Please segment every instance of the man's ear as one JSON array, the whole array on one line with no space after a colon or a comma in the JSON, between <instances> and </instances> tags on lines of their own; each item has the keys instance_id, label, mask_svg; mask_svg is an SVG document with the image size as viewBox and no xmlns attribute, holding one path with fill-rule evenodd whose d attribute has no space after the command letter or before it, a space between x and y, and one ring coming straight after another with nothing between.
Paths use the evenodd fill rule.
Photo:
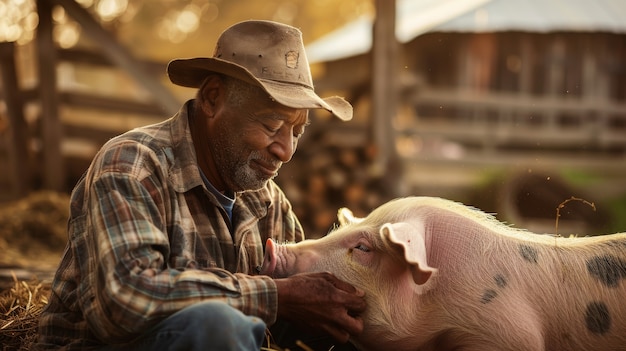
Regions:
<instances>
[{"instance_id":1,"label":"man's ear","mask_svg":"<svg viewBox=\"0 0 626 351\"><path fill-rule=\"evenodd\" d=\"M224 96L224 83L221 77L215 74L210 74L204 81L200 89L199 93L201 96L200 100L202 112L208 117L213 117L215 114L220 102L221 102L220 98Z\"/></svg>"}]
</instances>

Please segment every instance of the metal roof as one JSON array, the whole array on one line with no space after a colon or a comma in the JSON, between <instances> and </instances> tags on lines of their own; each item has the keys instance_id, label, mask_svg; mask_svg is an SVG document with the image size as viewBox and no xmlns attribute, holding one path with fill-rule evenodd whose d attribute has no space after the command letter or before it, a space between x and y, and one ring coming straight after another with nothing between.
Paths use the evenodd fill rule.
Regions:
<instances>
[{"instance_id":1,"label":"metal roof","mask_svg":"<svg viewBox=\"0 0 626 351\"><path fill-rule=\"evenodd\" d=\"M626 33L626 0L396 0L396 38L403 44L424 33L437 31L448 32L493 32L514 30L532 32L574 31L589 32L603 32ZM366 53L371 49L372 43L371 37L373 20L372 16L364 16L308 45L306 51L310 62L330 61Z\"/></svg>"}]
</instances>

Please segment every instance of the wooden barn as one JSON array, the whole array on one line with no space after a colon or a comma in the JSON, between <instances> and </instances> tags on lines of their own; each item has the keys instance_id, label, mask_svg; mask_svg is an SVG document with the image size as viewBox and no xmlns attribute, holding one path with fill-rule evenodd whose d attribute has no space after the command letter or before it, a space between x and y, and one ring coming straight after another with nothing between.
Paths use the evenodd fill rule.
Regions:
<instances>
[{"instance_id":1,"label":"wooden barn","mask_svg":"<svg viewBox=\"0 0 626 351\"><path fill-rule=\"evenodd\" d=\"M330 122L319 135L318 143L330 151L321 153L318 149L306 156L308 165L319 164L319 173L338 182L329 192L340 198L338 202L367 210L384 196L378 196L367 202L375 193L394 196L408 194L442 196L469 203L500 214L502 219L533 230L555 233L555 210L561 202L573 197L602 203L597 213L581 201L571 205L569 221L562 221L559 232L626 230L624 221L607 227L608 218L623 217L626 199L626 66L626 3L620 0L532 0L524 1L508 0L424 1L398 0L393 16L373 18L364 17L309 45L307 49L314 66L316 89L346 95L355 106L356 118L349 125ZM390 24L384 22L395 21L395 36L376 36ZM310 199L320 192L316 190L300 196ZM385 67L375 60L378 56L388 60ZM333 162L328 155L340 155L340 159Z\"/></svg>"}]
</instances>

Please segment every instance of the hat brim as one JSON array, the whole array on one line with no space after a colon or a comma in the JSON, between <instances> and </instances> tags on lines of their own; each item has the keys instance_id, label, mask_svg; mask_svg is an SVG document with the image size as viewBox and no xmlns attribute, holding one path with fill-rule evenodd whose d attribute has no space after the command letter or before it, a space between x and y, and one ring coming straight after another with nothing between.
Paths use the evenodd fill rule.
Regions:
<instances>
[{"instance_id":1,"label":"hat brim","mask_svg":"<svg viewBox=\"0 0 626 351\"><path fill-rule=\"evenodd\" d=\"M172 83L186 87L199 88L208 74L212 72L224 74L263 88L272 98L281 104L292 108L315 109L325 109L343 121L352 120L353 110L351 105L342 98L337 96L322 98L317 95L312 88L302 85L257 78L248 70L244 67L218 58L202 58L178 59L172 60L167 67L168 76Z\"/></svg>"}]
</instances>

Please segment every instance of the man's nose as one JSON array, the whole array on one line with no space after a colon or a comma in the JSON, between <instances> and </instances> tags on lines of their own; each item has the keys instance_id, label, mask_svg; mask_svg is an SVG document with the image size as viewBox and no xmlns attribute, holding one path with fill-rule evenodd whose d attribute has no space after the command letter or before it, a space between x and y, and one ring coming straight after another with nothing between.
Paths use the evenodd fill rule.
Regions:
<instances>
[{"instance_id":1,"label":"man's nose","mask_svg":"<svg viewBox=\"0 0 626 351\"><path fill-rule=\"evenodd\" d=\"M292 128L283 127L276 133L270 146L270 152L276 156L280 160L284 163L288 162L292 157L297 147L297 138L293 134Z\"/></svg>"}]
</instances>

